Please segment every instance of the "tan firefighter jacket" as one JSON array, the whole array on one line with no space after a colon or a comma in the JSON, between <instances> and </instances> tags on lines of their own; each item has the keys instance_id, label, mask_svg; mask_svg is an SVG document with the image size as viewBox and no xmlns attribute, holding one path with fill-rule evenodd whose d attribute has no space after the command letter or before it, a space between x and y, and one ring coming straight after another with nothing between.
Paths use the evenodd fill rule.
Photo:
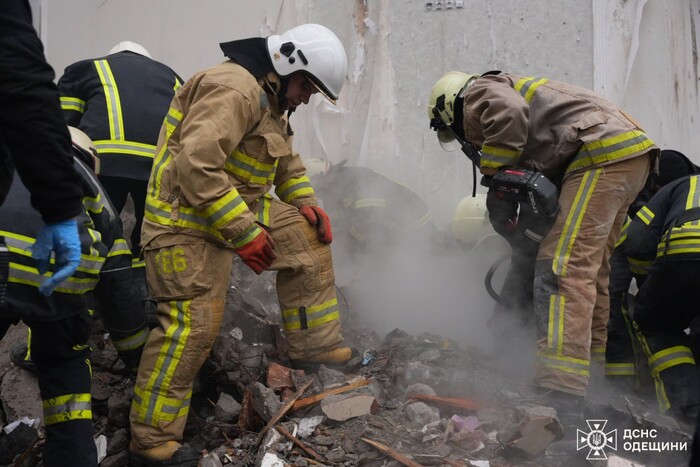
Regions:
<instances>
[{"instance_id":1,"label":"tan firefighter jacket","mask_svg":"<svg viewBox=\"0 0 700 467\"><path fill-rule=\"evenodd\" d=\"M609 164L641 155L652 150L658 155L658 149L634 120L618 107L591 91L569 84L537 77L525 77L507 74L481 76L466 90L464 98L464 127L466 139L482 151L481 173L492 176L502 166L518 166L542 172L550 180L559 186L565 176L576 171Z\"/></svg>"},{"instance_id":2,"label":"tan firefighter jacket","mask_svg":"<svg viewBox=\"0 0 700 467\"><path fill-rule=\"evenodd\" d=\"M160 132L158 145L148 188L142 238L143 246L161 233L181 233L208 238L229 246L257 221L264 224L269 221L265 209L271 197L270 190L273 185L279 199L297 207L318 204L299 155L291 151L292 139L284 113L279 109L277 92L281 85L279 78L273 71L259 81L244 68L231 60L210 69L197 73L180 88L173 100Z\"/></svg>"}]
</instances>

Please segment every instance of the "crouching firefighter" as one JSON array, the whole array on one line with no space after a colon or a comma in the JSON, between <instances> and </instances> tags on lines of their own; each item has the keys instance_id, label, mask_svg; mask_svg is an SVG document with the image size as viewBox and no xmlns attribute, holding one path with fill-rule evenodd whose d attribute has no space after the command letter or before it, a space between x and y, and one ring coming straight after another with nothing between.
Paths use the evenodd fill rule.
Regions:
<instances>
[{"instance_id":1,"label":"crouching firefighter","mask_svg":"<svg viewBox=\"0 0 700 467\"><path fill-rule=\"evenodd\" d=\"M664 186L637 213L627 230L626 248L630 266L639 287L632 316L633 323L642 348L648 359L649 369L654 382L661 411L668 411L678 419L689 424L694 424L700 410L700 377L692 349L700 316L697 304L700 299L700 291L697 286L697 277L700 267L700 174L681 178ZM684 331L688 328L692 329L690 335Z\"/></svg>"},{"instance_id":2,"label":"crouching firefighter","mask_svg":"<svg viewBox=\"0 0 700 467\"><path fill-rule=\"evenodd\" d=\"M42 399L47 440L43 450L44 465L48 467L65 465L68 459L71 466L97 466L97 457L93 434L91 403L91 372L88 341L91 318L87 307L93 298L121 358L131 368L137 367L141 351L148 335L145 316L141 306L141 298L132 286L131 253L122 235L121 222L97 180L94 170L97 164L96 153L89 138L78 130L71 128L75 168L81 176L84 209L77 217L81 246L80 263L75 273L51 292L42 287L48 278L43 273L47 268L51 276L55 271L53 258L50 265L38 264L31 256L37 235L43 223L39 213L31 208L29 192L18 177L14 178L5 202L0 208L0 236L5 240L0 246L0 280L0 303L0 337L4 335L9 327L21 320L33 330L30 349L36 372Z\"/></svg>"}]
</instances>

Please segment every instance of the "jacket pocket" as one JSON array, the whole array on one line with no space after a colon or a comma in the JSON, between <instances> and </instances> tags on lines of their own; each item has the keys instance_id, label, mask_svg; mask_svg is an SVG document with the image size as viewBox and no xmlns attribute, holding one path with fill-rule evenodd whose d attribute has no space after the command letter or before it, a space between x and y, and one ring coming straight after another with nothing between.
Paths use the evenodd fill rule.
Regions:
<instances>
[{"instance_id":1,"label":"jacket pocket","mask_svg":"<svg viewBox=\"0 0 700 467\"><path fill-rule=\"evenodd\" d=\"M292 152L290 147L287 143L282 135L275 133L267 133L262 135L266 143L267 153L272 157L276 159L277 158L291 155Z\"/></svg>"},{"instance_id":2,"label":"jacket pocket","mask_svg":"<svg viewBox=\"0 0 700 467\"><path fill-rule=\"evenodd\" d=\"M577 131L578 140L582 141L584 144L593 141L599 140L602 134L601 129L599 126L606 123L609 119L609 115L607 113L600 111L596 111L590 113L580 120L574 125Z\"/></svg>"}]
</instances>

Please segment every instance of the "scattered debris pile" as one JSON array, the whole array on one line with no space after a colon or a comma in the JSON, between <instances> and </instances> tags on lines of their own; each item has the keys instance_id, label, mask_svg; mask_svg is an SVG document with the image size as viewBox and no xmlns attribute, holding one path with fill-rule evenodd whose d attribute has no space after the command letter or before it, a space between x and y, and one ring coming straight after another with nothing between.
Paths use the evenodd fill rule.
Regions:
<instances>
[{"instance_id":1,"label":"scattered debris pile","mask_svg":"<svg viewBox=\"0 0 700 467\"><path fill-rule=\"evenodd\" d=\"M588 452L608 454L610 465L686 465L689 452L630 452L623 448L623 429L654 430L657 440L690 444L690 435L673 421L655 414L652 405L624 394L613 403L589 401L577 427L562 426L555 409L541 404L528 385L512 385L508 375L497 372L490 358L474 349L462 349L452 340L427 333L411 335L397 328L381 338L374 331L345 325L345 337L361 354L341 370L321 366L313 375L290 367L284 351L284 338L278 327L274 285L266 274L254 279L234 277L227 319L195 385L185 438L203 453L200 466L369 466L535 466L588 465ZM128 466L129 412L134 380L120 360L98 320L93 335L93 409L96 439L102 467ZM0 361L3 431L0 435L0 465L41 466L40 399L30 373ZM607 438L590 448L589 420L606 420L605 434L617 428L616 446ZM13 342L2 342L3 349L17 342L23 332L15 332Z\"/></svg>"}]
</instances>

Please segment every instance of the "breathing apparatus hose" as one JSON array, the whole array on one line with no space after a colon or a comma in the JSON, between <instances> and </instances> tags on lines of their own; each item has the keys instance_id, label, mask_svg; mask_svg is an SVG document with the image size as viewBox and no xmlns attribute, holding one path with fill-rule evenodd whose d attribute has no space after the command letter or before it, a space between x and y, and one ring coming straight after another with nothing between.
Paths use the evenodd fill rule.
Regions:
<instances>
[{"instance_id":1,"label":"breathing apparatus hose","mask_svg":"<svg viewBox=\"0 0 700 467\"><path fill-rule=\"evenodd\" d=\"M487 272L485 278L485 287L489 295L498 303L502 305L507 305L501 298L499 294L494 289L492 284L492 280L493 276L498 269L504 262L510 258L510 255L506 254L496 259Z\"/></svg>"}]
</instances>

